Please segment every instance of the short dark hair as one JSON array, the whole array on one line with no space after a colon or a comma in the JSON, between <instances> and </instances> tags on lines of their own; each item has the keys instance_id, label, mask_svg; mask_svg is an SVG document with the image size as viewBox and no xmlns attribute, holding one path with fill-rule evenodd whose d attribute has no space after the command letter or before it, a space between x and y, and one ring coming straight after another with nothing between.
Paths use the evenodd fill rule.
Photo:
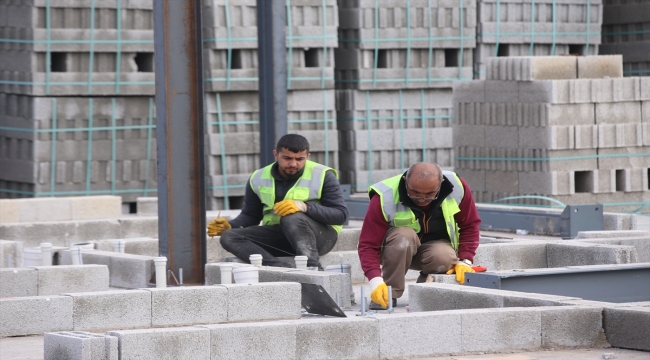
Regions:
<instances>
[{"instance_id":1,"label":"short dark hair","mask_svg":"<svg viewBox=\"0 0 650 360\"><path fill-rule=\"evenodd\" d=\"M281 137L278 142L276 146L276 151L279 152L284 148L285 148L292 152L297 153L306 150L309 152L309 144L306 138L300 135L296 134L288 134Z\"/></svg>"}]
</instances>

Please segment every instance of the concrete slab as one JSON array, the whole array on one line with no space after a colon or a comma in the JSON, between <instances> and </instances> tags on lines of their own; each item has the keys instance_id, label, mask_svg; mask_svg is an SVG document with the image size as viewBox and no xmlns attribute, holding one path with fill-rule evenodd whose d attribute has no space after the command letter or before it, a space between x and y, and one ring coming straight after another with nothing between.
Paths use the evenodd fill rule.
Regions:
<instances>
[{"instance_id":1,"label":"concrete slab","mask_svg":"<svg viewBox=\"0 0 650 360\"><path fill-rule=\"evenodd\" d=\"M144 290L119 290L115 291L76 293L62 294L69 296L74 303L74 314L70 317L74 319L74 330L79 331L97 331L117 329L149 328L151 325L151 319L152 315L151 308L151 292Z\"/></svg>"},{"instance_id":2,"label":"concrete slab","mask_svg":"<svg viewBox=\"0 0 650 360\"><path fill-rule=\"evenodd\" d=\"M44 334L44 358L50 360L90 360L101 359L109 360L118 359L118 340L116 337L86 332L59 332Z\"/></svg>"},{"instance_id":3,"label":"concrete slab","mask_svg":"<svg viewBox=\"0 0 650 360\"><path fill-rule=\"evenodd\" d=\"M206 328L210 330L210 337L211 359L289 359L296 358L296 322L276 321L269 322L226 324L197 326L201 328Z\"/></svg>"},{"instance_id":4,"label":"concrete slab","mask_svg":"<svg viewBox=\"0 0 650 360\"><path fill-rule=\"evenodd\" d=\"M380 336L378 323L375 319L359 318L354 318L316 319L306 318L297 323L296 334L296 358L303 359L332 359L355 358L380 358Z\"/></svg>"},{"instance_id":5,"label":"concrete slab","mask_svg":"<svg viewBox=\"0 0 650 360\"><path fill-rule=\"evenodd\" d=\"M110 331L105 334L119 338L119 359L148 359L152 360L165 359L186 359L207 360L211 360L210 345L210 330L205 328L195 327L188 327L184 328L171 328L132 330Z\"/></svg>"},{"instance_id":6,"label":"concrete slab","mask_svg":"<svg viewBox=\"0 0 650 360\"><path fill-rule=\"evenodd\" d=\"M73 330L73 302L71 298L67 296L34 296L25 298L4 298L0 299L0 337L29 335L57 331L69 331Z\"/></svg>"},{"instance_id":7,"label":"concrete slab","mask_svg":"<svg viewBox=\"0 0 650 360\"><path fill-rule=\"evenodd\" d=\"M151 327L180 326L202 324L215 324L227 321L228 309L227 304L228 294L228 290L222 287L212 286L194 286L190 287L156 288L143 289L151 293Z\"/></svg>"},{"instance_id":8,"label":"concrete slab","mask_svg":"<svg viewBox=\"0 0 650 360\"><path fill-rule=\"evenodd\" d=\"M8 268L6 269L0 269L0 298L7 297L17 297L34 296L38 295L38 274L35 268Z\"/></svg>"}]
</instances>

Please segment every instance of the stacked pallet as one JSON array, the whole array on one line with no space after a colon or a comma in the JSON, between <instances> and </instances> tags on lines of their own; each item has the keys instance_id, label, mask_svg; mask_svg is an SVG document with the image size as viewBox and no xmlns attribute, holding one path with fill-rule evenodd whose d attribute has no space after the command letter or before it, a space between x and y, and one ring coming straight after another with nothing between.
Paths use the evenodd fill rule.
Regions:
<instances>
[{"instance_id":1,"label":"stacked pallet","mask_svg":"<svg viewBox=\"0 0 650 360\"><path fill-rule=\"evenodd\" d=\"M241 207L247 181L252 172L260 167L260 151L269 152L274 149L259 149L259 110L258 53L256 0L208 0L203 3L204 62L206 118L208 143L208 209L225 209ZM288 102L287 106L288 132L304 135L310 142L310 159L338 169L338 142L334 96L334 50L337 46L338 11L335 0L286 0L288 20L286 29Z\"/></svg>"},{"instance_id":2,"label":"stacked pallet","mask_svg":"<svg viewBox=\"0 0 650 360\"><path fill-rule=\"evenodd\" d=\"M488 58L487 63L487 80L460 83L454 88L455 118L454 130L455 170L471 184L476 201L491 202L514 196L538 196L551 197L566 204L595 203L624 206L621 210L636 209L650 199L648 176L650 169L650 115L650 79L636 77L622 78L622 56ZM546 200L533 198L521 202L548 205Z\"/></svg>"},{"instance_id":3,"label":"stacked pallet","mask_svg":"<svg viewBox=\"0 0 650 360\"><path fill-rule=\"evenodd\" d=\"M623 54L623 66L624 76L650 76L650 4L646 1L620 0L604 0L604 6L603 17L601 54Z\"/></svg>"},{"instance_id":4,"label":"stacked pallet","mask_svg":"<svg viewBox=\"0 0 650 360\"><path fill-rule=\"evenodd\" d=\"M451 90L454 81L471 79L476 27L476 0L428 0L393 1L383 0L339 0L339 16L341 23L339 30L340 45L336 52L337 120L340 136L340 166L344 183L352 183L353 191L365 192L369 185L404 171L410 164L420 161L432 161L451 169L453 156L451 128L452 111Z\"/></svg>"},{"instance_id":5,"label":"stacked pallet","mask_svg":"<svg viewBox=\"0 0 650 360\"><path fill-rule=\"evenodd\" d=\"M474 79L485 79L485 64L488 57L565 55L599 55L600 34L603 12L602 0L538 0L534 1L514 0L478 0L478 20L477 41L474 64Z\"/></svg>"},{"instance_id":6,"label":"stacked pallet","mask_svg":"<svg viewBox=\"0 0 650 360\"><path fill-rule=\"evenodd\" d=\"M135 202L136 197L155 195L156 183L155 159L154 106L153 5L151 1L138 0L101 2L97 1L72 2L66 1L5 1L0 2L0 97L0 187L0 197L23 197L113 194L122 196L125 202Z\"/></svg>"}]
</instances>

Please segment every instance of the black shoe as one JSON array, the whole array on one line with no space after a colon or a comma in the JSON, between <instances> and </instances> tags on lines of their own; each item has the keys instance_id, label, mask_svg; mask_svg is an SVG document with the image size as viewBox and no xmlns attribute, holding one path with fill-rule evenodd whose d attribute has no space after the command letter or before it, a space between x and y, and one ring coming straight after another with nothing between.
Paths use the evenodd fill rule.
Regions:
<instances>
[{"instance_id":1,"label":"black shoe","mask_svg":"<svg viewBox=\"0 0 650 360\"><path fill-rule=\"evenodd\" d=\"M380 305L371 300L369 307L369 310L387 310L388 308ZM396 298L392 298L392 306L394 309L397 305L397 300Z\"/></svg>"},{"instance_id":2,"label":"black shoe","mask_svg":"<svg viewBox=\"0 0 650 360\"><path fill-rule=\"evenodd\" d=\"M426 282L426 280L428 275L421 272L416 281L416 283L422 283Z\"/></svg>"}]
</instances>

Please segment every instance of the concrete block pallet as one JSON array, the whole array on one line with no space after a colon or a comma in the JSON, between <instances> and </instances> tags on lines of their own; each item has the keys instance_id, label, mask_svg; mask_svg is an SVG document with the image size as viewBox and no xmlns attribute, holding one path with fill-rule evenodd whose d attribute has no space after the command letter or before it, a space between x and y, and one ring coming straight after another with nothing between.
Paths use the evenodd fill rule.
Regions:
<instances>
[{"instance_id":1,"label":"concrete block pallet","mask_svg":"<svg viewBox=\"0 0 650 360\"><path fill-rule=\"evenodd\" d=\"M0 38L9 40L0 42L0 50L3 59L0 63L0 92L34 95L153 95L155 91L153 85L153 7L151 2L141 1L132 2L114 1L80 7L71 3L61 2L41 2L28 5L8 2L2 11L13 14L0 22Z\"/></svg>"},{"instance_id":2,"label":"concrete block pallet","mask_svg":"<svg viewBox=\"0 0 650 360\"><path fill-rule=\"evenodd\" d=\"M485 79L485 61L490 56L541 56L570 54L585 55L595 55L599 53L598 48L601 43L600 28L603 21L603 6L601 0L589 1L579 0L559 1L536 1L532 3L519 0L479 0L477 6L478 21L474 67L474 79Z\"/></svg>"},{"instance_id":3,"label":"concrete block pallet","mask_svg":"<svg viewBox=\"0 0 650 360\"><path fill-rule=\"evenodd\" d=\"M47 98L8 94L0 94L0 123L4 127L0 132L0 143L5 151L0 151L0 162L13 169L0 175L1 179L8 182L28 184L29 191L4 191L1 196L41 196L45 193L55 195L122 194L127 202L142 194L155 194L156 176L155 108L153 98L139 97L121 97L113 98L95 97L87 98L75 97Z\"/></svg>"},{"instance_id":4,"label":"concrete block pallet","mask_svg":"<svg viewBox=\"0 0 650 360\"><path fill-rule=\"evenodd\" d=\"M623 54L623 67L625 76L650 76L650 55L647 50L650 45L650 21L647 16L650 11L650 4L641 2L604 2L601 54Z\"/></svg>"},{"instance_id":5,"label":"concrete block pallet","mask_svg":"<svg viewBox=\"0 0 650 360\"><path fill-rule=\"evenodd\" d=\"M336 51L336 66L335 73L338 89L382 89L449 88L453 80L466 80L472 78L472 50L475 46L476 12L476 1L468 0L453 2L431 2L419 0L405 3L397 3L389 1L339 1L341 23L339 31L340 46Z\"/></svg>"}]
</instances>

